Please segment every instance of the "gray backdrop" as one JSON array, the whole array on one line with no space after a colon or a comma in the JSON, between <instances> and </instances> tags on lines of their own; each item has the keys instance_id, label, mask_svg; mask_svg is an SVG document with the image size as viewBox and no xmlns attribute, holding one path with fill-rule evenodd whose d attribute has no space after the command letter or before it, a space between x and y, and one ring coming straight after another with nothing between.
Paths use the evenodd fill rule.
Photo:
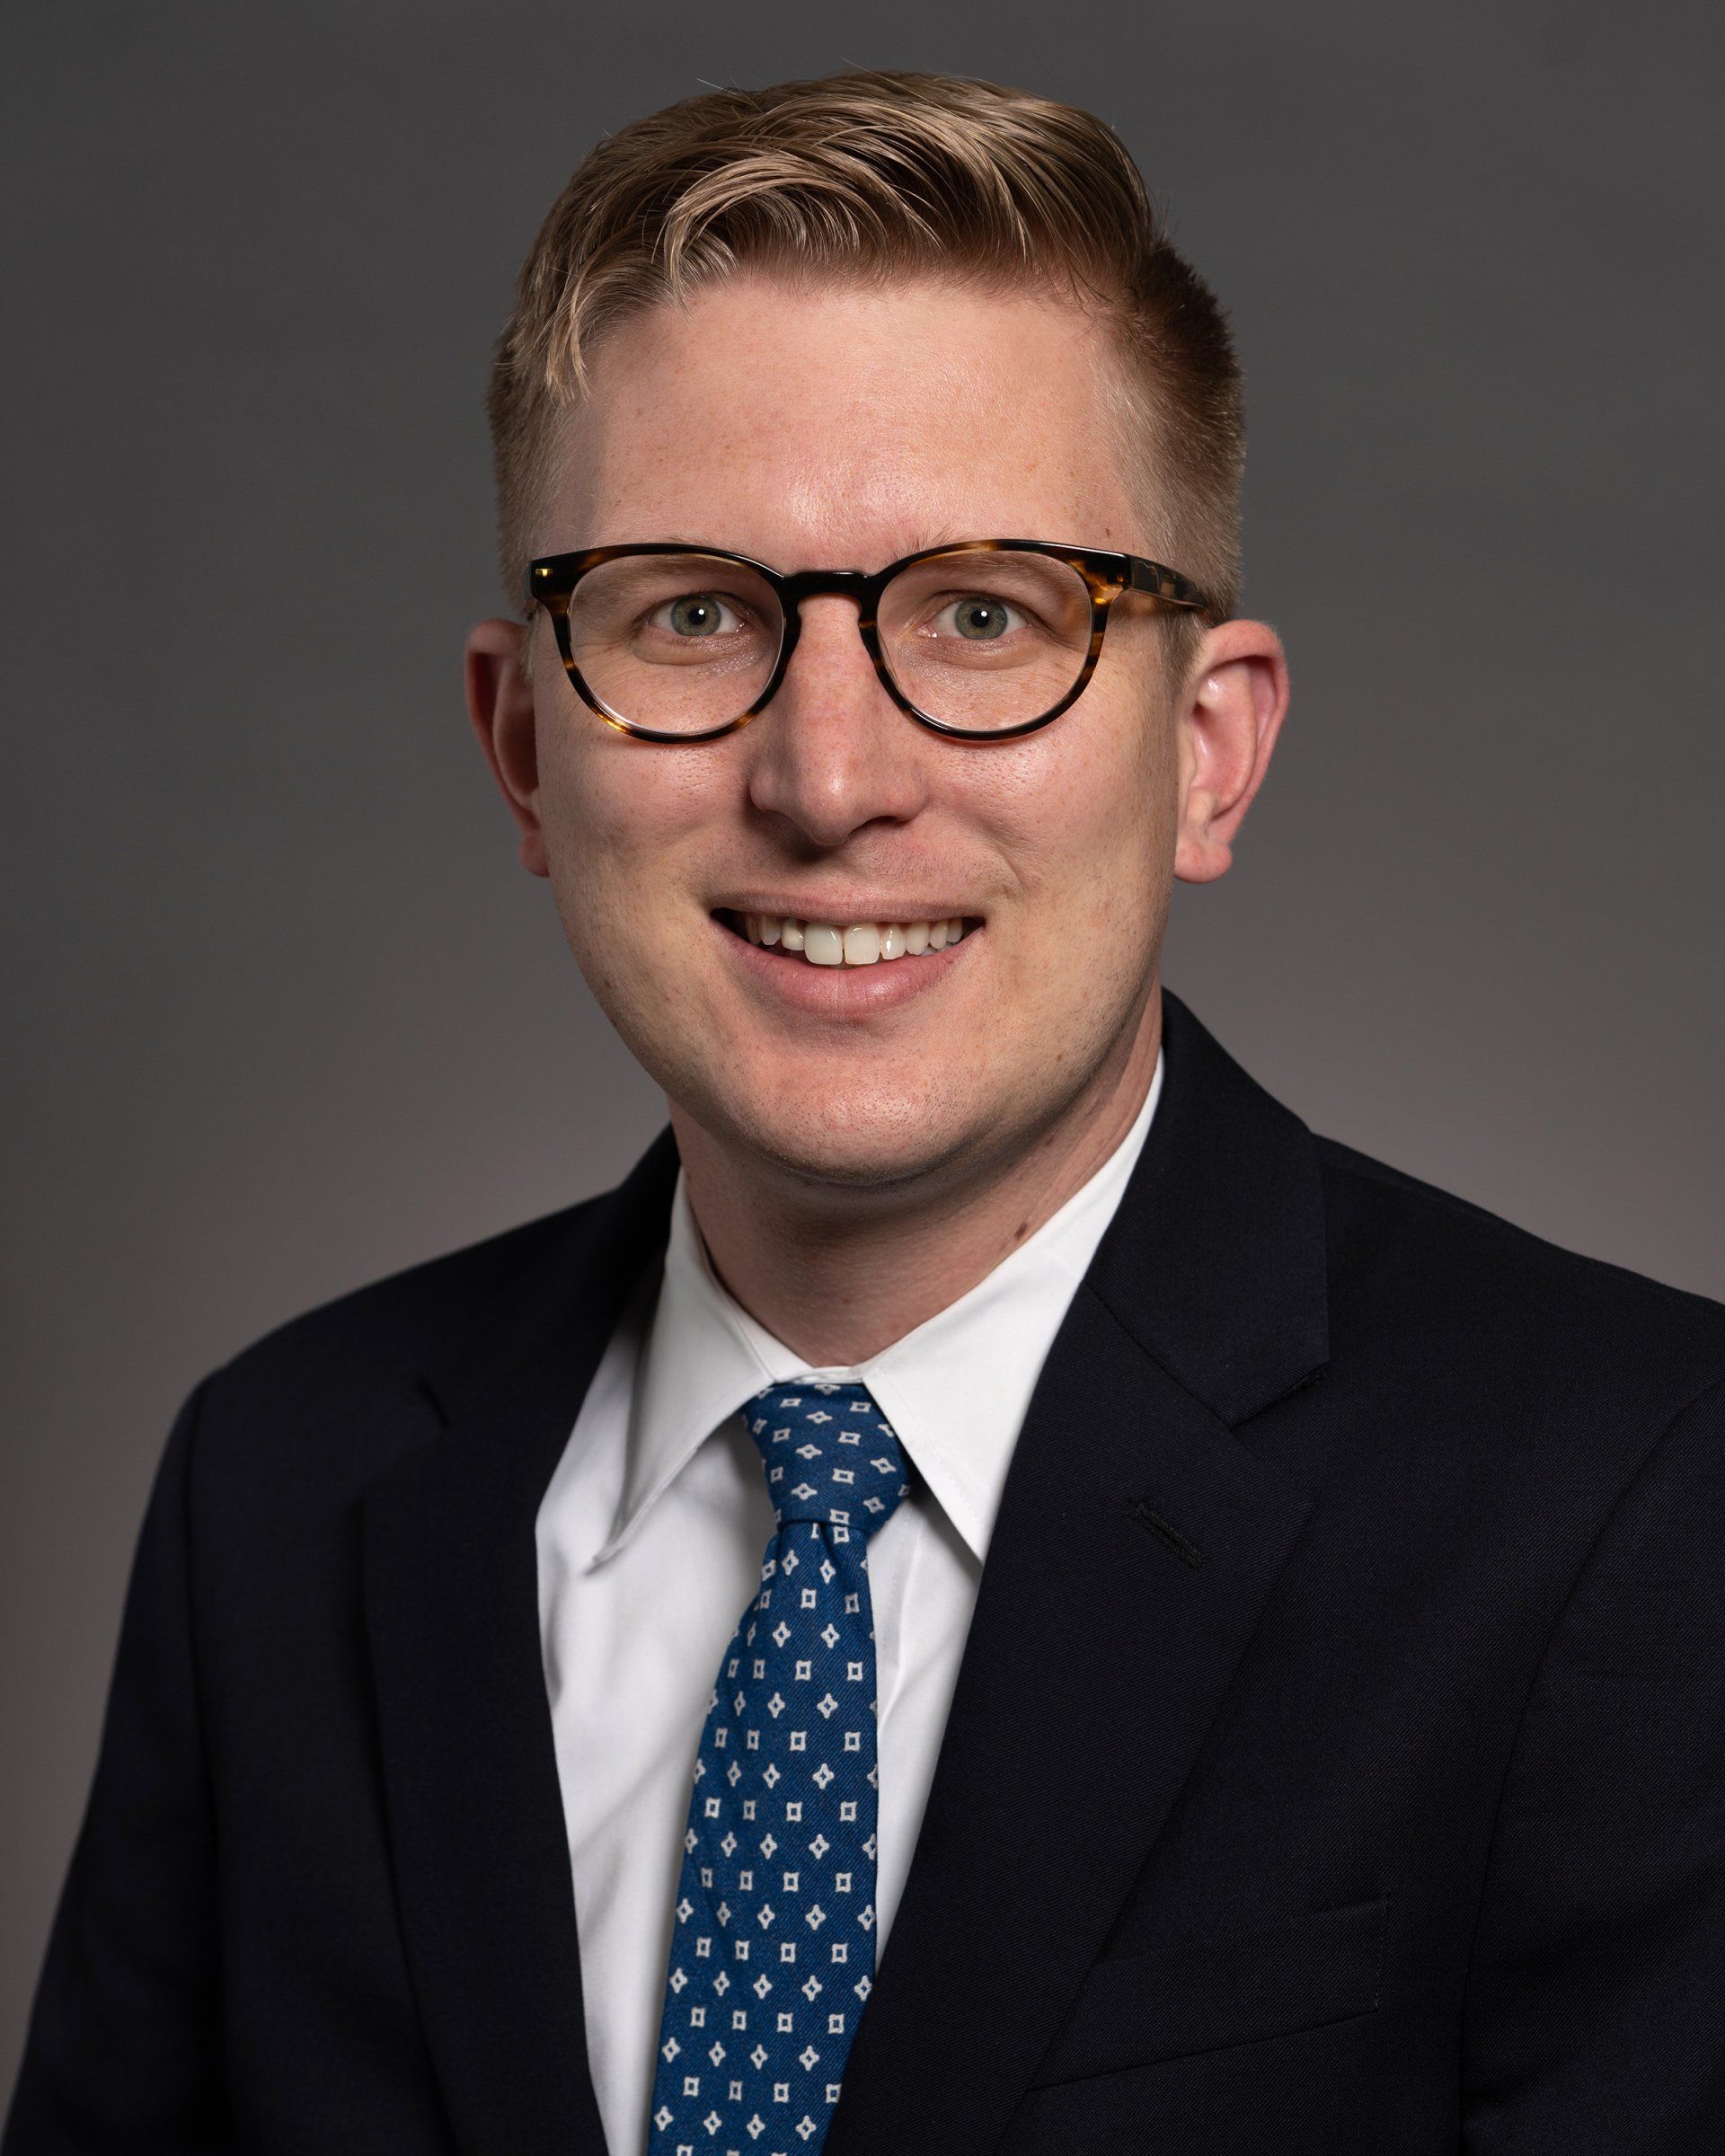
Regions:
<instances>
[{"instance_id":1,"label":"gray backdrop","mask_svg":"<svg viewBox=\"0 0 1725 2156\"><path fill-rule=\"evenodd\" d=\"M1088 104L1119 128L1234 315L1251 392L1248 601L1289 643L1295 710L1232 876L1177 900L1166 976L1250 1068L1310 1122L1575 1248L1725 1297L1721 1171L1720 520L1719 59L1699 8L1217 4L1087 9L877 0L851 21L801 4L435 5L39 3L7 10L4 45L6 473L18 484L4 566L8 1007L20 1021L4 1082L8 1377L0 1452L0 2092L8 2087L53 1900L86 1789L131 1542L172 1411L199 1375L265 1328L348 1286L613 1181L659 1124L660 1109L591 1005L466 729L458 660L468 621L496 607L482 384L515 270L550 199L598 131L713 81L752 84L862 62L984 74Z\"/></svg>"}]
</instances>

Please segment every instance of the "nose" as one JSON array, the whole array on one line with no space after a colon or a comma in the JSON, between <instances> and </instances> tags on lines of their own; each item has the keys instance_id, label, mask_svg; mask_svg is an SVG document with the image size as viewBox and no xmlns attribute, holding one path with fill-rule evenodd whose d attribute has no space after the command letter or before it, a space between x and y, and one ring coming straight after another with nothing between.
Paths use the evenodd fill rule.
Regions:
<instances>
[{"instance_id":1,"label":"nose","mask_svg":"<svg viewBox=\"0 0 1725 2156\"><path fill-rule=\"evenodd\" d=\"M837 848L869 824L907 822L926 800L926 764L923 734L896 706L879 678L859 635L856 602L834 594L804 599L798 642L774 700L746 732L753 753L748 777L749 801L757 811L788 821L809 844L826 850Z\"/></svg>"}]
</instances>

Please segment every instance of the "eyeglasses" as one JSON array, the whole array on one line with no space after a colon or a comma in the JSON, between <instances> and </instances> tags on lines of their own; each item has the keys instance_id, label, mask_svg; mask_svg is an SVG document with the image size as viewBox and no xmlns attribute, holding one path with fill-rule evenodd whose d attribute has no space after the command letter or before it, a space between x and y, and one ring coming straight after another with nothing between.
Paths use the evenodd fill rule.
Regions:
<instances>
[{"instance_id":1,"label":"eyeglasses","mask_svg":"<svg viewBox=\"0 0 1725 2156\"><path fill-rule=\"evenodd\" d=\"M550 613L562 660L576 692L602 720L648 742L686 743L712 740L748 724L778 693L798 641L802 600L828 593L855 601L860 638L889 695L909 718L943 736L992 740L1024 735L1051 722L1078 698L1095 670L1113 604L1128 590L1219 621L1216 606L1184 575L1138 555L1015 539L960 542L916 552L876 572L811 570L786 575L739 553L663 542L602 547L541 558L528 565L527 598Z\"/></svg>"}]
</instances>

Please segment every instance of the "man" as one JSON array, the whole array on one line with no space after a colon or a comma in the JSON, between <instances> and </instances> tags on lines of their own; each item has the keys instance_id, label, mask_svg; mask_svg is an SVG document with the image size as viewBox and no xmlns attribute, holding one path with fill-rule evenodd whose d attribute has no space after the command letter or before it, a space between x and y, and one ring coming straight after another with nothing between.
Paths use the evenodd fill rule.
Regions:
<instances>
[{"instance_id":1,"label":"man","mask_svg":"<svg viewBox=\"0 0 1725 2156\"><path fill-rule=\"evenodd\" d=\"M506 576L528 606L469 638L468 702L485 753L593 992L669 1102L671 1128L616 1191L345 1297L207 1378L175 1426L142 1538L94 1791L50 1948L5 2153L205 2150L1029 2156L1049 2151L1694 2152L1725 2146L1724 1311L1554 1247L1308 1130L1252 1081L1158 978L1171 880L1217 878L1269 760L1288 694L1275 633L1236 615L1239 379L1215 300L1157 231L1125 151L1088 115L977 82L861 75L694 99L608 137L571 179L529 255L492 386Z\"/></svg>"}]
</instances>

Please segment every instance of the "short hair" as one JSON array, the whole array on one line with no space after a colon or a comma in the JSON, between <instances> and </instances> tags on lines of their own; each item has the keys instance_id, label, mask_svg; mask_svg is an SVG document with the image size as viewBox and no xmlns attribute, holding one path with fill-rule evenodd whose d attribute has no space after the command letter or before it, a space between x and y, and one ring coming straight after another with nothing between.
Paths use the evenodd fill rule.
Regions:
<instances>
[{"instance_id":1,"label":"short hair","mask_svg":"<svg viewBox=\"0 0 1725 2156\"><path fill-rule=\"evenodd\" d=\"M1239 604L1239 499L1244 442L1242 379L1225 315L1211 289L1170 243L1131 155L1109 126L1082 109L987 82L927 73L859 70L751 90L719 89L671 104L601 139L579 165L549 211L518 273L514 310L497 343L487 402L495 463L502 579L512 609L521 610L530 533L558 415L586 393L587 358L606 330L628 316L745 271L890 282L931 274L997 289L1032 288L1069 298L1108 323L1126 360L1117 405L1140 484L1155 473L1170 556L1226 616ZM1183 667L1202 632L1198 616L1176 615L1176 650Z\"/></svg>"}]
</instances>

